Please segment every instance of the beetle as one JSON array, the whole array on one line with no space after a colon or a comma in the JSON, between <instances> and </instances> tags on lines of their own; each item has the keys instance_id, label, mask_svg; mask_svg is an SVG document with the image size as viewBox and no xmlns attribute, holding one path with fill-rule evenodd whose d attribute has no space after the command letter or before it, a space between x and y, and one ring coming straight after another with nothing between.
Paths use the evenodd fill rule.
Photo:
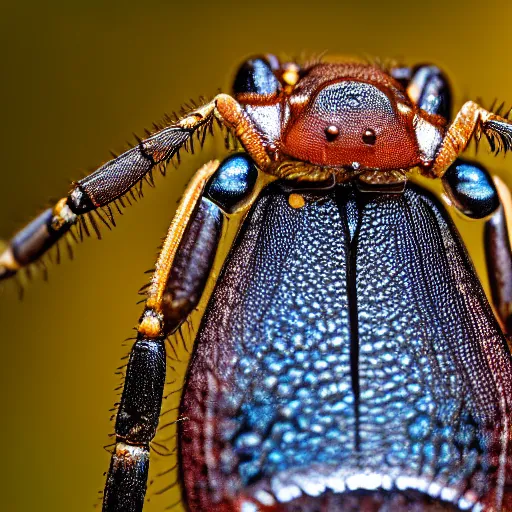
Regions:
<instances>
[{"instance_id":1,"label":"beetle","mask_svg":"<svg viewBox=\"0 0 512 512\"><path fill-rule=\"evenodd\" d=\"M495 153L512 149L512 124L500 108L494 113L469 100L451 120L452 100L448 78L434 65L383 68L360 62L317 62L301 66L266 55L247 59L236 73L232 95L222 93L178 117L72 186L71 192L14 236L0 258L0 278L7 279L39 259L77 225L80 232L97 227L93 213L106 224L113 223L112 205L119 206L157 167L166 164L197 137L202 142L216 121L244 148L221 161L207 162L192 178L166 235L150 284L130 356L116 422L116 441L104 491L103 511L142 511L147 485L150 445L158 426L165 380L165 339L178 330L202 297L227 220L240 214L244 221L226 258L198 331L181 398L178 445L183 501L191 511L436 510L512 511L511 431L512 363L507 339L512 327L512 259L507 215L512 211L507 189L479 164L459 157L471 140L485 139ZM414 171L441 181L453 208L469 218L484 219L486 254L496 316L488 302L460 236L441 201L409 179Z\"/></svg>"}]
</instances>

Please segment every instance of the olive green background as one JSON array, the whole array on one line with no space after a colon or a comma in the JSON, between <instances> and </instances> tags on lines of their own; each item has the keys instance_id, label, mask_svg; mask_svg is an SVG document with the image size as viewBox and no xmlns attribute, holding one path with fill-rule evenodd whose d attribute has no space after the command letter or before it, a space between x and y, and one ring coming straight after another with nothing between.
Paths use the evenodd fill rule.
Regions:
<instances>
[{"instance_id":1,"label":"olive green background","mask_svg":"<svg viewBox=\"0 0 512 512\"><path fill-rule=\"evenodd\" d=\"M0 206L0 238L8 238L37 212L66 193L69 183L109 158L109 150L123 150L125 141L187 100L228 88L230 77L240 60L253 52L271 52L290 57L327 50L331 53L393 57L410 64L420 61L433 61L448 70L454 82L458 106L466 99L482 97L488 105L495 97L512 102L512 74L510 47L512 4L509 0L490 2L391 2L376 0L361 2L187 2L94 1L4 2L0 12L1 197ZM110 457L101 447L109 443L112 426L109 417L119 379L114 373L127 349L121 342L130 335L140 313L137 290L148 279L142 272L153 266L156 250L188 177L211 153L188 158L179 170L157 180L157 189L146 189L146 200L125 211L113 233L103 229L104 240L88 240L75 249L75 261L51 267L49 283L35 278L21 303L11 282L0 293L1 356L0 367L0 438L2 444L0 474L0 511L88 511L97 505ZM175 478L171 472L150 487L151 510L160 510L177 500L177 489L161 496L152 496ZM512 157L492 159L482 151L482 159L512 184ZM465 224L465 231L474 235L470 241L477 263L481 260L478 224ZM172 457L156 462L163 469L172 465Z\"/></svg>"}]
</instances>

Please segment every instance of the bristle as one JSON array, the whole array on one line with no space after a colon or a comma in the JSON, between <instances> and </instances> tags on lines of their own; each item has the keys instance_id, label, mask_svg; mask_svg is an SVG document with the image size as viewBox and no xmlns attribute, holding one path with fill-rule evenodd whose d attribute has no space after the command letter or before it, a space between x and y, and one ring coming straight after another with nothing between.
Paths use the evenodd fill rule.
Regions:
<instances>
[{"instance_id":1,"label":"bristle","mask_svg":"<svg viewBox=\"0 0 512 512\"><path fill-rule=\"evenodd\" d=\"M489 120L483 124L481 129L486 137L492 152L497 153L510 151L512 148L512 124L503 121L495 120Z\"/></svg>"},{"instance_id":2,"label":"bristle","mask_svg":"<svg viewBox=\"0 0 512 512\"><path fill-rule=\"evenodd\" d=\"M79 218L79 220L77 224L78 234L79 240L82 242L84 239L84 231L82 218Z\"/></svg>"},{"instance_id":3,"label":"bristle","mask_svg":"<svg viewBox=\"0 0 512 512\"><path fill-rule=\"evenodd\" d=\"M298 63L301 68L306 69L322 63L325 55L329 52L326 50L315 54L311 54L307 56L302 54L300 57L292 59L294 61Z\"/></svg>"},{"instance_id":4,"label":"bristle","mask_svg":"<svg viewBox=\"0 0 512 512\"><path fill-rule=\"evenodd\" d=\"M115 442L104 446L103 447L104 450L111 454L114 452L113 447L115 447L116 443Z\"/></svg>"},{"instance_id":5,"label":"bristle","mask_svg":"<svg viewBox=\"0 0 512 512\"><path fill-rule=\"evenodd\" d=\"M68 238L66 236L64 239L64 242L66 245L67 250L68 254L68 258L71 260L73 260L74 256L73 252L73 248ZM70 234L72 234L71 232L70 230ZM75 240L76 242L76 239Z\"/></svg>"},{"instance_id":6,"label":"bristle","mask_svg":"<svg viewBox=\"0 0 512 512\"><path fill-rule=\"evenodd\" d=\"M14 284L15 283L18 290L18 298L19 300L23 300L24 296L24 287L20 279L19 275L17 275L14 280Z\"/></svg>"},{"instance_id":7,"label":"bristle","mask_svg":"<svg viewBox=\"0 0 512 512\"><path fill-rule=\"evenodd\" d=\"M137 190L138 198L141 199L144 197L143 190L143 184L144 178L143 178L133 187L135 188L136 186Z\"/></svg>"},{"instance_id":8,"label":"bristle","mask_svg":"<svg viewBox=\"0 0 512 512\"><path fill-rule=\"evenodd\" d=\"M55 246L55 262L57 265L60 264L61 260L61 256L60 245L58 242ZM48 257L51 263L53 264L53 258L52 251L49 251L48 253ZM64 239L67 239L67 237L64 237Z\"/></svg>"},{"instance_id":9,"label":"bristle","mask_svg":"<svg viewBox=\"0 0 512 512\"><path fill-rule=\"evenodd\" d=\"M198 138L200 134L201 136L200 140L199 138L200 144L200 146L203 147L205 142L206 136L208 131L206 127L205 126L198 134Z\"/></svg>"},{"instance_id":10,"label":"bristle","mask_svg":"<svg viewBox=\"0 0 512 512\"><path fill-rule=\"evenodd\" d=\"M364 54L363 59L367 64L371 66L379 69L388 74L393 66L396 64L397 60L388 58L384 59L378 56L368 54Z\"/></svg>"},{"instance_id":11,"label":"bristle","mask_svg":"<svg viewBox=\"0 0 512 512\"><path fill-rule=\"evenodd\" d=\"M496 110L493 109L492 111L497 115L501 116L502 110L503 110L505 106L505 102L502 102Z\"/></svg>"},{"instance_id":12,"label":"bristle","mask_svg":"<svg viewBox=\"0 0 512 512\"><path fill-rule=\"evenodd\" d=\"M68 232L70 237L72 238L74 243L78 243L78 240L74 229L70 229ZM76 229L76 225L74 228Z\"/></svg>"},{"instance_id":13,"label":"bristle","mask_svg":"<svg viewBox=\"0 0 512 512\"><path fill-rule=\"evenodd\" d=\"M161 477L170 473L173 471L177 470L178 466L178 464L176 463L168 469L157 474L156 477Z\"/></svg>"},{"instance_id":14,"label":"bristle","mask_svg":"<svg viewBox=\"0 0 512 512\"><path fill-rule=\"evenodd\" d=\"M180 360L176 351L175 347L171 344L170 347L173 352L174 356L174 360L176 361L180 361ZM170 357L170 354L167 354L167 357Z\"/></svg>"},{"instance_id":15,"label":"bristle","mask_svg":"<svg viewBox=\"0 0 512 512\"><path fill-rule=\"evenodd\" d=\"M168 161L163 161L165 162L161 162L158 166L158 169L161 175L165 177L166 175L166 173Z\"/></svg>"},{"instance_id":16,"label":"bristle","mask_svg":"<svg viewBox=\"0 0 512 512\"><path fill-rule=\"evenodd\" d=\"M116 224L114 216L111 207L107 204L106 206L102 208L102 210L108 218L110 223L113 227L116 227ZM117 201L112 202L116 207L119 213L122 215L122 212L117 204Z\"/></svg>"},{"instance_id":17,"label":"bristle","mask_svg":"<svg viewBox=\"0 0 512 512\"><path fill-rule=\"evenodd\" d=\"M129 192L123 196L126 201L127 201L129 206L132 206L132 204L129 194L128 196Z\"/></svg>"},{"instance_id":18,"label":"bristle","mask_svg":"<svg viewBox=\"0 0 512 512\"><path fill-rule=\"evenodd\" d=\"M182 504L182 500L180 499L178 500L172 504L168 506L167 506L165 510L170 510L174 509L178 507Z\"/></svg>"},{"instance_id":19,"label":"bristle","mask_svg":"<svg viewBox=\"0 0 512 512\"><path fill-rule=\"evenodd\" d=\"M92 213L93 212L90 212L86 214L87 218L89 221L92 227L95 232L98 239L101 240L102 237L95 219ZM85 223L86 222L84 218L84 225Z\"/></svg>"},{"instance_id":20,"label":"bristle","mask_svg":"<svg viewBox=\"0 0 512 512\"><path fill-rule=\"evenodd\" d=\"M147 295L147 291L149 287L150 287L152 283L150 282L144 285L138 290L138 294L141 295Z\"/></svg>"},{"instance_id":21,"label":"bristle","mask_svg":"<svg viewBox=\"0 0 512 512\"><path fill-rule=\"evenodd\" d=\"M82 222L85 235L89 237L91 236L91 235L87 222L87 214L80 218Z\"/></svg>"},{"instance_id":22,"label":"bristle","mask_svg":"<svg viewBox=\"0 0 512 512\"><path fill-rule=\"evenodd\" d=\"M475 151L475 155L477 155L479 151L480 147L480 144L481 136L480 132L477 132L473 138L474 145Z\"/></svg>"},{"instance_id":23,"label":"bristle","mask_svg":"<svg viewBox=\"0 0 512 512\"><path fill-rule=\"evenodd\" d=\"M168 163L170 162L176 167L181 161L181 153L179 148L175 153L159 161L149 172L122 195L112 201L115 209L109 204L77 216L77 221L71 228L63 239L69 259L73 259L73 243L81 242L93 232L98 239L102 238L100 227L103 223L109 230L116 226L115 213L123 214L123 209L144 196L144 190L143 186L145 181L151 188L155 187L155 181L153 171L157 165L161 174L165 176ZM46 262L59 264L62 258L60 245L57 243L53 249L45 255L46 260L38 262L34 267L41 268L46 280ZM201 147L205 144L207 132L213 134L214 130L213 116L194 132ZM178 121L179 117L175 113L171 115L165 114L162 123L153 123L152 127L154 131L145 129L146 136L152 136L155 131L159 131ZM198 104L205 105L206 99L201 97L199 103L193 100L183 106L180 112L184 115L197 108ZM181 149L185 149L191 153L195 152L193 133ZM144 142L135 132L133 135L138 145ZM29 265L25 273L30 280L32 277L32 270ZM111 152L113 159L119 158L119 153ZM135 144L127 142L128 147L133 148ZM222 125L217 119L218 124Z\"/></svg>"},{"instance_id":24,"label":"bristle","mask_svg":"<svg viewBox=\"0 0 512 512\"><path fill-rule=\"evenodd\" d=\"M111 224L102 216L99 209L96 210L92 210L94 211L90 213L94 213L110 231L112 228ZM100 211L104 211L103 209Z\"/></svg>"},{"instance_id":25,"label":"bristle","mask_svg":"<svg viewBox=\"0 0 512 512\"><path fill-rule=\"evenodd\" d=\"M36 262L38 269L39 270L40 270L43 275L43 279L46 283L48 280L48 269L44 259L42 259Z\"/></svg>"},{"instance_id":26,"label":"bristle","mask_svg":"<svg viewBox=\"0 0 512 512\"><path fill-rule=\"evenodd\" d=\"M145 175L143 179L151 188L155 188L155 185L152 173L152 170L150 170L148 174ZM141 189L142 187L142 179L141 181Z\"/></svg>"},{"instance_id":27,"label":"bristle","mask_svg":"<svg viewBox=\"0 0 512 512\"><path fill-rule=\"evenodd\" d=\"M154 177L153 173L153 169L151 169L148 174L148 179L150 183L150 186L155 187Z\"/></svg>"},{"instance_id":28,"label":"bristle","mask_svg":"<svg viewBox=\"0 0 512 512\"><path fill-rule=\"evenodd\" d=\"M24 268L25 274L27 278L28 281L32 281L33 277L33 269L31 265L28 266Z\"/></svg>"}]
</instances>

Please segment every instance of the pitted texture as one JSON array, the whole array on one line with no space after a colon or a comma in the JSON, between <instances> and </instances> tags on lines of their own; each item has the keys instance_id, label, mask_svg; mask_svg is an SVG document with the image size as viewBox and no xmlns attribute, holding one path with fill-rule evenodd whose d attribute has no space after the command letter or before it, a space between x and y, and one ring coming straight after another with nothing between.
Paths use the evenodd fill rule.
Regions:
<instances>
[{"instance_id":1,"label":"pitted texture","mask_svg":"<svg viewBox=\"0 0 512 512\"><path fill-rule=\"evenodd\" d=\"M462 493L467 483L479 496L485 493L493 463L494 440L484 442L483 435L489 435L486 428L500 425L508 411L501 402L511 396L509 353L464 251L438 207L430 198L409 189L402 199L394 200L381 196L369 201L362 208L356 258L359 356L361 449L373 452L373 469L390 466L398 474L419 475L436 480Z\"/></svg>"},{"instance_id":2,"label":"pitted texture","mask_svg":"<svg viewBox=\"0 0 512 512\"><path fill-rule=\"evenodd\" d=\"M279 502L358 489L416 491L468 509L494 486L499 473L500 439L509 410L511 364L509 352L465 252L440 205L411 185L403 195L355 195L351 187L340 187L335 194L309 198L302 209L290 208L286 195L275 185L256 203L226 263L203 322L189 370L180 413L190 421L180 423L180 450L187 500L191 510L210 510L242 493L257 498L262 491Z\"/></svg>"}]
</instances>

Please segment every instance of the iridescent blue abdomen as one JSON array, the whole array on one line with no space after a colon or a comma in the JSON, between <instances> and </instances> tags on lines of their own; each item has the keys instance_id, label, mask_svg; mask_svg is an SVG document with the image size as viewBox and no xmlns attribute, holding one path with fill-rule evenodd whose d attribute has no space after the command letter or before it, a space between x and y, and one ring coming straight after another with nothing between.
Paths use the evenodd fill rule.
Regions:
<instances>
[{"instance_id":1,"label":"iridescent blue abdomen","mask_svg":"<svg viewBox=\"0 0 512 512\"><path fill-rule=\"evenodd\" d=\"M425 510L479 509L505 470L502 463L503 440L496 436L505 429L512 389L510 353L459 237L440 203L419 188L409 184L403 194L360 194L347 184L323 195L307 194L304 208L291 208L286 191L273 184L256 202L225 264L199 332L182 399L181 415L190 419L180 423L180 449L186 499L190 510L243 510L240 504L276 507L271 510L348 510L345 499L363 500L369 496L388 504L399 495Z\"/></svg>"}]
</instances>

